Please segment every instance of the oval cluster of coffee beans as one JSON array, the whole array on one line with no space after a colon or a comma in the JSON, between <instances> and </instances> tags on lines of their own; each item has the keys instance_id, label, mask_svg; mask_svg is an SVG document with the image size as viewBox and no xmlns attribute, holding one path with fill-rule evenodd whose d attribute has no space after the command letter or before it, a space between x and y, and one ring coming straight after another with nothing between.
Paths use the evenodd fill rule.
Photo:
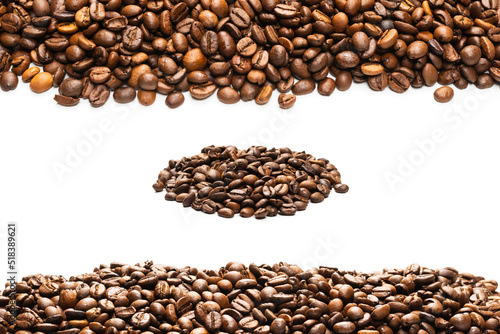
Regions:
<instances>
[{"instance_id":1,"label":"oval cluster of coffee beans","mask_svg":"<svg viewBox=\"0 0 500 334\"><path fill-rule=\"evenodd\" d=\"M336 89L347 90L353 82L367 82L372 89L380 91L387 87L400 94L411 87L432 86L437 83L462 89L471 84L487 89L500 80L500 32L497 0L188 0L33 0L11 1L2 0L0 7L0 89L7 91L17 88L19 75L35 93L43 93L53 87L60 87L55 99L60 105L71 106L78 104L81 98L89 100L93 107L100 107L112 96L119 103L129 103L137 98L142 105L152 105L159 94L166 95L165 102L169 108L179 107L184 101L184 93L189 92L194 99L206 99L214 93L223 104L254 100L258 105L267 104L276 88L280 93L277 99L280 107L285 109L293 106L297 96L317 91L322 95L330 95ZM449 89L435 92L435 99L440 102L452 100L453 90Z\"/></svg>"},{"instance_id":2,"label":"oval cluster of coffee beans","mask_svg":"<svg viewBox=\"0 0 500 334\"><path fill-rule=\"evenodd\" d=\"M220 147L210 146L204 148L198 155L169 162L169 166L161 171L153 188L158 192L166 191L165 200L181 202L185 206L209 214L218 213L220 217L231 218L238 213L243 217L255 217L259 219L278 215L293 215L298 211L305 210L309 202L320 203L333 191L340 193L348 192L348 186L341 182L340 174L334 165L325 159L317 159L305 152L293 152L289 148L271 149L260 146L239 151L235 146Z\"/></svg>"},{"instance_id":3,"label":"oval cluster of coffee beans","mask_svg":"<svg viewBox=\"0 0 500 334\"><path fill-rule=\"evenodd\" d=\"M327 267L316 268L305 271L297 266L284 263L259 266L252 264L248 267L240 263L232 262L217 270L200 270L191 267L179 268L149 262L130 266L114 262L109 266L102 265L92 273L74 276L67 280L60 276L27 275L18 285L13 298L17 303L17 310L7 310L10 291L9 285L0 297L0 333L24 334L217 334L397 334L498 334L500 329L500 298L497 282L468 274L461 274L453 268L433 270L413 264L404 270L390 270L369 274L345 271Z\"/></svg>"}]
</instances>

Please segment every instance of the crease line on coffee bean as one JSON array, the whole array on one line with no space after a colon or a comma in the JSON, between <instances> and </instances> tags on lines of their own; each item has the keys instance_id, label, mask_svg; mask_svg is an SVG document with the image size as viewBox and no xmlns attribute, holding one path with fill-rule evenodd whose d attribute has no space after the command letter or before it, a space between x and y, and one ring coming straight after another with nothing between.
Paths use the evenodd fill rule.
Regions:
<instances>
[{"instance_id":1,"label":"crease line on coffee bean","mask_svg":"<svg viewBox=\"0 0 500 334\"><path fill-rule=\"evenodd\" d=\"M168 334L242 334L246 333L261 334L394 334L445 334L449 333L498 334L500 327L500 295L497 282L467 273L462 273L451 267L434 270L414 264L404 269L385 269L381 272L367 273L340 270L332 267L322 267L305 270L283 262L270 266L231 262L217 270L201 270L191 267L179 268L147 262L133 265L114 263L98 266L92 273L75 275L68 280L61 276L37 274L25 277L14 288L8 284L0 296L0 332L22 334L40 333L71 334ZM15 295L17 318L7 308L10 293Z\"/></svg>"},{"instance_id":2,"label":"crease line on coffee bean","mask_svg":"<svg viewBox=\"0 0 500 334\"><path fill-rule=\"evenodd\" d=\"M293 106L297 95L309 94L316 90L322 95L331 95L335 89L342 91L350 89L352 82L367 82L370 88L379 91L389 88L397 93L402 93L413 87L444 85L433 93L437 102L449 102L455 94L450 84L461 90L472 84L481 89L488 88L500 81L500 31L497 0L256 0L147 0L143 1L53 0L1 0L0 6L0 88L5 91L17 88L19 75L36 94L58 86L59 92L54 99L63 106L75 106L83 97L94 107L103 106L112 94L117 103L129 103L136 99L143 105L153 105L158 94L166 95L165 104L170 108L176 108L184 104L184 93L188 91L194 99L205 99L215 93L220 101L227 104L253 100L260 105L268 103L275 89L279 91L278 104L284 110Z\"/></svg>"},{"instance_id":3,"label":"crease line on coffee bean","mask_svg":"<svg viewBox=\"0 0 500 334\"><path fill-rule=\"evenodd\" d=\"M207 146L201 150L201 153L191 157L185 157L180 160L170 160L168 166L159 173L157 182L152 186L157 193L166 190L165 200L180 202L184 206L209 214L217 213L220 217L231 218L238 213L245 218L253 216L258 219L280 215L289 216L306 209L309 203L319 203L329 196L332 189L338 193L346 193L350 188L342 183L340 174L335 166L326 159L318 159L304 152L296 152L287 148L271 149L261 146L253 146L245 150L240 150L233 146Z\"/></svg>"}]
</instances>

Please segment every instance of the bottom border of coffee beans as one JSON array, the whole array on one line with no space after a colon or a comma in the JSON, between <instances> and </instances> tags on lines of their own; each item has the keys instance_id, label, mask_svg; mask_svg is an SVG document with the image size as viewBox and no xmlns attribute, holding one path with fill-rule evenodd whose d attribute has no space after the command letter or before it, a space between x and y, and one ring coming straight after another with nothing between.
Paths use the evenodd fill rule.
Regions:
<instances>
[{"instance_id":1,"label":"bottom border of coffee beans","mask_svg":"<svg viewBox=\"0 0 500 334\"><path fill-rule=\"evenodd\" d=\"M0 296L0 333L32 334L127 334L209 334L213 333L226 334L347 334L351 333L368 334L498 334L500 327L500 295L497 291L498 282L468 273L462 273L450 267L434 270L413 264L404 269L387 269L372 274L321 266L307 270L282 262L272 265L248 265L233 261L216 270L201 270L191 267L179 268L147 262L132 265L114 263L99 266L91 273L73 276L68 280L61 276L40 274L27 276L14 286L8 283Z\"/></svg>"}]
</instances>

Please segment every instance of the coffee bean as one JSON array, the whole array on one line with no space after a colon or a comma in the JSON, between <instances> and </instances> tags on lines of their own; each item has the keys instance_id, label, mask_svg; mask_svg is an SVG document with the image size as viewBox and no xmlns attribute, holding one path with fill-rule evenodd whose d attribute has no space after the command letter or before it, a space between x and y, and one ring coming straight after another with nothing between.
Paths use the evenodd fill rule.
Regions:
<instances>
[{"instance_id":1,"label":"coffee bean","mask_svg":"<svg viewBox=\"0 0 500 334\"><path fill-rule=\"evenodd\" d=\"M461 57L464 64L468 66L472 66L476 65L479 61L481 57L482 53L480 48L478 46L474 45L469 45L465 47L460 51L460 57Z\"/></svg>"},{"instance_id":2,"label":"coffee bean","mask_svg":"<svg viewBox=\"0 0 500 334\"><path fill-rule=\"evenodd\" d=\"M368 76L375 76L379 75L384 72L384 68L381 64L375 63L366 63L362 65L361 64L361 69L362 73Z\"/></svg>"},{"instance_id":3,"label":"coffee bean","mask_svg":"<svg viewBox=\"0 0 500 334\"><path fill-rule=\"evenodd\" d=\"M451 87L445 86L446 87L441 87L435 90L434 94L434 98L437 102L441 103L445 103L451 101L454 95L454 91Z\"/></svg>"},{"instance_id":4,"label":"coffee bean","mask_svg":"<svg viewBox=\"0 0 500 334\"><path fill-rule=\"evenodd\" d=\"M383 72L378 75L369 77L367 80L369 86L372 90L377 91L381 91L385 89L388 85L389 83L387 73Z\"/></svg>"},{"instance_id":5,"label":"coffee bean","mask_svg":"<svg viewBox=\"0 0 500 334\"><path fill-rule=\"evenodd\" d=\"M205 99L212 95L215 91L216 89L216 85L215 85L211 82L206 82L208 83L197 85L192 85L189 90L193 98L200 100Z\"/></svg>"},{"instance_id":6,"label":"coffee bean","mask_svg":"<svg viewBox=\"0 0 500 334\"><path fill-rule=\"evenodd\" d=\"M270 99L272 95L272 90L271 86L267 85L264 85L259 91L256 97L255 98L255 102L260 105L266 104Z\"/></svg>"},{"instance_id":7,"label":"coffee bean","mask_svg":"<svg viewBox=\"0 0 500 334\"><path fill-rule=\"evenodd\" d=\"M410 86L410 82L407 77L403 74L398 72L394 72L389 75L389 86L394 92L398 93L402 93L406 91Z\"/></svg>"},{"instance_id":8,"label":"coffee bean","mask_svg":"<svg viewBox=\"0 0 500 334\"><path fill-rule=\"evenodd\" d=\"M336 55L335 60L338 66L343 69L348 69L356 67L359 64L360 60L359 56L355 53L351 51L343 51Z\"/></svg>"},{"instance_id":9,"label":"coffee bean","mask_svg":"<svg viewBox=\"0 0 500 334\"><path fill-rule=\"evenodd\" d=\"M453 37L453 30L449 27L445 25L444 25L437 27L434 31L434 39L441 43L447 43L451 41Z\"/></svg>"},{"instance_id":10,"label":"coffee bean","mask_svg":"<svg viewBox=\"0 0 500 334\"><path fill-rule=\"evenodd\" d=\"M155 102L156 98L156 92L154 91L149 91L140 89L137 93L137 96L139 103L145 106L149 106L153 104Z\"/></svg>"},{"instance_id":11,"label":"coffee bean","mask_svg":"<svg viewBox=\"0 0 500 334\"><path fill-rule=\"evenodd\" d=\"M77 98L80 96L83 91L83 84L80 80L73 78L66 78L59 86L59 93L64 96L68 97Z\"/></svg>"},{"instance_id":12,"label":"coffee bean","mask_svg":"<svg viewBox=\"0 0 500 334\"><path fill-rule=\"evenodd\" d=\"M187 52L184 56L183 60L183 64L187 71L189 72L197 70L201 70L204 69L207 63L207 59L199 48L194 48Z\"/></svg>"},{"instance_id":13,"label":"coffee bean","mask_svg":"<svg viewBox=\"0 0 500 334\"><path fill-rule=\"evenodd\" d=\"M119 103L123 104L130 103L135 100L136 96L136 90L131 87L121 87L117 89L116 89L114 93L113 92L113 97L116 102Z\"/></svg>"},{"instance_id":14,"label":"coffee bean","mask_svg":"<svg viewBox=\"0 0 500 334\"><path fill-rule=\"evenodd\" d=\"M467 314L457 314L452 317L451 317L449 321L454 327L456 329L459 331L466 332L471 328L472 322L470 316Z\"/></svg>"},{"instance_id":15,"label":"coffee bean","mask_svg":"<svg viewBox=\"0 0 500 334\"><path fill-rule=\"evenodd\" d=\"M349 189L349 187L347 185L343 184L339 184L341 183L337 184L334 187L335 192L340 193L346 193Z\"/></svg>"},{"instance_id":16,"label":"coffee bean","mask_svg":"<svg viewBox=\"0 0 500 334\"><path fill-rule=\"evenodd\" d=\"M236 48L239 54L245 57L250 57L254 55L257 50L257 45L252 39L248 37L244 37L237 43Z\"/></svg>"},{"instance_id":17,"label":"coffee bean","mask_svg":"<svg viewBox=\"0 0 500 334\"><path fill-rule=\"evenodd\" d=\"M218 214L220 217L227 218L232 218L234 216L234 212L231 209L227 208L223 208L219 210L218 209Z\"/></svg>"},{"instance_id":18,"label":"coffee bean","mask_svg":"<svg viewBox=\"0 0 500 334\"><path fill-rule=\"evenodd\" d=\"M407 50L407 54L408 58L413 59L417 59L422 57L426 55L428 51L428 47L426 43L422 41L415 41L408 46Z\"/></svg>"},{"instance_id":19,"label":"coffee bean","mask_svg":"<svg viewBox=\"0 0 500 334\"><path fill-rule=\"evenodd\" d=\"M39 73L40 73L40 68L36 67L32 67L28 69L22 74L22 81L26 83L31 81L33 77Z\"/></svg>"},{"instance_id":20,"label":"coffee bean","mask_svg":"<svg viewBox=\"0 0 500 334\"><path fill-rule=\"evenodd\" d=\"M387 49L391 48L395 44L398 39L399 35L397 30L395 29L389 29L384 32L377 42L378 46L383 49Z\"/></svg>"},{"instance_id":21,"label":"coffee bean","mask_svg":"<svg viewBox=\"0 0 500 334\"><path fill-rule=\"evenodd\" d=\"M423 70L422 69L422 74L424 82L427 86L432 86L437 82L438 78L438 72L436 68L433 64L429 63L427 63L426 65L425 63Z\"/></svg>"},{"instance_id":22,"label":"coffee bean","mask_svg":"<svg viewBox=\"0 0 500 334\"><path fill-rule=\"evenodd\" d=\"M138 81L139 88L143 90L153 91L157 89L158 85L158 77L155 75L151 73L144 73L139 76Z\"/></svg>"},{"instance_id":23,"label":"coffee bean","mask_svg":"<svg viewBox=\"0 0 500 334\"><path fill-rule=\"evenodd\" d=\"M475 83L476 87L480 88L481 89L486 89L492 87L494 83L493 79L487 74L486 73L482 73L484 74L479 75Z\"/></svg>"},{"instance_id":24,"label":"coffee bean","mask_svg":"<svg viewBox=\"0 0 500 334\"><path fill-rule=\"evenodd\" d=\"M30 84L30 88L33 92L38 93L42 93L48 90L52 87L53 80L53 76L50 73L46 72L42 72L37 74L31 79Z\"/></svg>"},{"instance_id":25,"label":"coffee bean","mask_svg":"<svg viewBox=\"0 0 500 334\"><path fill-rule=\"evenodd\" d=\"M18 78L13 72L9 71L2 73L0 77L0 88L4 91L8 91L16 89L18 84Z\"/></svg>"},{"instance_id":26,"label":"coffee bean","mask_svg":"<svg viewBox=\"0 0 500 334\"><path fill-rule=\"evenodd\" d=\"M287 109L291 108L295 104L296 98L297 97L293 94L283 94L283 93L279 95L278 100L279 107L283 109Z\"/></svg>"},{"instance_id":27,"label":"coffee bean","mask_svg":"<svg viewBox=\"0 0 500 334\"><path fill-rule=\"evenodd\" d=\"M110 95L110 90L104 85L96 85L91 91L88 98L90 103L92 107L100 107L104 105L108 99Z\"/></svg>"},{"instance_id":28,"label":"coffee bean","mask_svg":"<svg viewBox=\"0 0 500 334\"><path fill-rule=\"evenodd\" d=\"M349 89L352 83L352 77L350 72L346 71L342 71L340 72L339 72L336 78L336 86L339 91L345 91Z\"/></svg>"},{"instance_id":29,"label":"coffee bean","mask_svg":"<svg viewBox=\"0 0 500 334\"><path fill-rule=\"evenodd\" d=\"M296 83L295 84L292 89L293 94L298 95L303 95L311 93L315 88L315 84L313 80L309 79L302 79L304 80L300 80Z\"/></svg>"},{"instance_id":30,"label":"coffee bean","mask_svg":"<svg viewBox=\"0 0 500 334\"><path fill-rule=\"evenodd\" d=\"M230 87L223 87L218 90L217 95L218 99L223 103L228 104L232 104L237 103L240 99L240 97L238 93L234 88Z\"/></svg>"},{"instance_id":31,"label":"coffee bean","mask_svg":"<svg viewBox=\"0 0 500 334\"><path fill-rule=\"evenodd\" d=\"M175 109L173 108L177 108L180 106L184 103L184 95L180 92L173 92L168 95L166 99L166 105L170 108Z\"/></svg>"}]
</instances>

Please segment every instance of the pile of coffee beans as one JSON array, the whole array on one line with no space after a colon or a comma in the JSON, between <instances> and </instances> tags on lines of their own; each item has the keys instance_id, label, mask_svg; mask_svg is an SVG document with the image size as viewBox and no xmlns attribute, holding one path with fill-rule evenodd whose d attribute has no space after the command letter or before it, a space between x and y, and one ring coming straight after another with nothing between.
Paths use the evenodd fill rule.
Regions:
<instances>
[{"instance_id":1,"label":"pile of coffee beans","mask_svg":"<svg viewBox=\"0 0 500 334\"><path fill-rule=\"evenodd\" d=\"M232 218L237 212L242 217L255 217L259 219L278 215L293 215L298 211L305 210L309 202L319 203L329 196L332 189L336 192L343 193L348 192L348 186L341 182L340 174L334 165L325 159L317 159L306 153L292 151L288 148L270 149L260 146L253 146L246 150L239 150L233 146L209 146L202 149L201 153L192 157L169 161L169 166L161 171L153 188L158 192L166 191L165 200L181 202L185 206L209 214L217 213L223 218Z\"/></svg>"},{"instance_id":2,"label":"pile of coffee beans","mask_svg":"<svg viewBox=\"0 0 500 334\"><path fill-rule=\"evenodd\" d=\"M462 89L470 83L480 88L489 88L500 80L500 31L498 9L500 0L192 0L0 0L0 89L7 91L17 88L19 75L35 93L45 92L52 86L60 88L55 100L61 105L72 106L87 98L93 107L103 106L111 95L119 103L129 103L136 98L144 105L152 105L158 94L167 95L165 104L174 109L184 102L183 92L189 92L194 99L204 99L215 93L222 103L254 100L259 105L268 103L275 89L281 93L277 99L281 108L291 108L297 96L310 93L317 89L321 95L330 95L336 89L347 90L353 82L367 82L372 89L380 91L388 87L399 94L413 87L432 86L437 83ZM446 102L453 96L449 90L436 92L436 100Z\"/></svg>"},{"instance_id":3,"label":"pile of coffee beans","mask_svg":"<svg viewBox=\"0 0 500 334\"><path fill-rule=\"evenodd\" d=\"M232 262L217 270L200 270L191 267L179 268L148 262L131 266L119 263L101 266L89 274L78 275L67 280L60 276L35 275L26 277L17 284L15 295L17 309L6 310L11 290L8 285L0 297L0 332L22 334L41 333L74 334L208 334L212 333L231 334L346 334L350 333L369 334L452 334L498 334L500 329L500 295L497 291L497 282L449 268L434 270L413 265L405 269L385 270L379 273L368 274L321 267L305 271L295 265L280 263L272 266L252 264L248 267L240 263Z\"/></svg>"}]
</instances>

